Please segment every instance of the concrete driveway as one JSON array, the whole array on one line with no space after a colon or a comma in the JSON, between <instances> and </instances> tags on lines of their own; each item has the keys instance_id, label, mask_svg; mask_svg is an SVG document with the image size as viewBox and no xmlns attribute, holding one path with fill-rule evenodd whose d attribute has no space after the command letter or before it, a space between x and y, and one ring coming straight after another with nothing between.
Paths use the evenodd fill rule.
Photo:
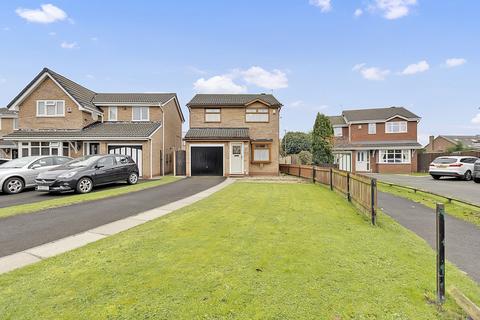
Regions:
<instances>
[{"instance_id":1,"label":"concrete driveway","mask_svg":"<svg viewBox=\"0 0 480 320\"><path fill-rule=\"evenodd\" d=\"M368 174L371 176L376 178L381 181L406 186L413 187L445 196L455 198L469 202L473 204L480 205L480 184L475 183L472 181L465 181L453 178L443 178L439 180L435 180L430 176L415 176L396 174Z\"/></svg>"},{"instance_id":2,"label":"concrete driveway","mask_svg":"<svg viewBox=\"0 0 480 320\"><path fill-rule=\"evenodd\" d=\"M221 183L226 178L220 177L192 177L156 187L115 197L58 208L50 209L35 213L15 216L0 219L0 257L15 253L20 251L86 231L102 225L144 212L193 195Z\"/></svg>"}]
</instances>

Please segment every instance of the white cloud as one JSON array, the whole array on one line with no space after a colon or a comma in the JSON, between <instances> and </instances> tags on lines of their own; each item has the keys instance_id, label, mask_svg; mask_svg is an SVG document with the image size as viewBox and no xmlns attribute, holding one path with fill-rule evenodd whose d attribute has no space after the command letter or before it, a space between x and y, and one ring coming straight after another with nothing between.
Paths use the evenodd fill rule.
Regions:
<instances>
[{"instance_id":1,"label":"white cloud","mask_svg":"<svg viewBox=\"0 0 480 320\"><path fill-rule=\"evenodd\" d=\"M57 33L55 32L49 32L48 34L51 36L56 36Z\"/></svg>"},{"instance_id":2,"label":"white cloud","mask_svg":"<svg viewBox=\"0 0 480 320\"><path fill-rule=\"evenodd\" d=\"M370 6L370 9L374 11L377 10L381 11L384 18L391 20L398 19L407 16L410 12L411 7L417 4L417 0L375 0L374 4Z\"/></svg>"},{"instance_id":3,"label":"white cloud","mask_svg":"<svg viewBox=\"0 0 480 320\"><path fill-rule=\"evenodd\" d=\"M208 74L208 72L202 69L198 68L194 66L186 66L187 71L194 74L200 75L204 75Z\"/></svg>"},{"instance_id":4,"label":"white cloud","mask_svg":"<svg viewBox=\"0 0 480 320\"><path fill-rule=\"evenodd\" d=\"M78 48L78 46L76 42L69 42L63 41L65 42L62 42L60 46L62 47L60 48L67 49L73 49Z\"/></svg>"},{"instance_id":5,"label":"white cloud","mask_svg":"<svg viewBox=\"0 0 480 320\"><path fill-rule=\"evenodd\" d=\"M95 79L95 76L91 74L86 74L86 78L91 79Z\"/></svg>"},{"instance_id":6,"label":"white cloud","mask_svg":"<svg viewBox=\"0 0 480 320\"><path fill-rule=\"evenodd\" d=\"M285 73L279 70L275 69L270 72L260 67L256 66L253 66L248 69L241 72L244 80L248 83L253 84L259 87L274 90L272 89L277 89L284 88L288 87L288 81L287 77Z\"/></svg>"},{"instance_id":7,"label":"white cloud","mask_svg":"<svg viewBox=\"0 0 480 320\"><path fill-rule=\"evenodd\" d=\"M37 23L42 23L46 24L64 20L68 17L65 11L51 4L43 4L40 9L31 9L17 8L16 13L21 17L30 22Z\"/></svg>"},{"instance_id":8,"label":"white cloud","mask_svg":"<svg viewBox=\"0 0 480 320\"><path fill-rule=\"evenodd\" d=\"M10 31L11 30L10 27L4 27L3 26L2 31Z\"/></svg>"},{"instance_id":9,"label":"white cloud","mask_svg":"<svg viewBox=\"0 0 480 320\"><path fill-rule=\"evenodd\" d=\"M309 0L310 5L312 5L320 8L321 10L321 12L327 12L331 10L332 9L331 0Z\"/></svg>"},{"instance_id":10,"label":"white cloud","mask_svg":"<svg viewBox=\"0 0 480 320\"><path fill-rule=\"evenodd\" d=\"M363 77L364 78L368 80L379 81L385 80L386 76L390 74L390 70L386 69L382 69L377 67L366 67L366 63L362 63L355 65L352 69L352 71L357 72L359 72Z\"/></svg>"},{"instance_id":11,"label":"white cloud","mask_svg":"<svg viewBox=\"0 0 480 320\"><path fill-rule=\"evenodd\" d=\"M303 101L301 100L296 100L298 101L294 101L290 103L290 106L295 108L298 107L302 106L303 105Z\"/></svg>"},{"instance_id":12,"label":"white cloud","mask_svg":"<svg viewBox=\"0 0 480 320\"><path fill-rule=\"evenodd\" d=\"M0 84L3 84L7 82L8 81L4 78L1 78L0 76Z\"/></svg>"},{"instance_id":13,"label":"white cloud","mask_svg":"<svg viewBox=\"0 0 480 320\"><path fill-rule=\"evenodd\" d=\"M90 37L91 41L95 41L95 42L99 40L98 37L91 37L91 39Z\"/></svg>"},{"instance_id":14,"label":"white cloud","mask_svg":"<svg viewBox=\"0 0 480 320\"><path fill-rule=\"evenodd\" d=\"M478 114L472 119L472 123L475 124L480 125L480 113L476 113Z\"/></svg>"},{"instance_id":15,"label":"white cloud","mask_svg":"<svg viewBox=\"0 0 480 320\"><path fill-rule=\"evenodd\" d=\"M403 75L412 75L418 73L424 72L428 70L429 70L429 65L427 61L425 60L423 60L417 63L408 65L401 73Z\"/></svg>"},{"instance_id":16,"label":"white cloud","mask_svg":"<svg viewBox=\"0 0 480 320\"><path fill-rule=\"evenodd\" d=\"M450 58L445 61L445 65L450 68L460 66L466 63L467 62L466 59L462 58Z\"/></svg>"},{"instance_id":17,"label":"white cloud","mask_svg":"<svg viewBox=\"0 0 480 320\"><path fill-rule=\"evenodd\" d=\"M363 10L359 8L354 11L354 16L357 17L361 16L363 14Z\"/></svg>"},{"instance_id":18,"label":"white cloud","mask_svg":"<svg viewBox=\"0 0 480 320\"><path fill-rule=\"evenodd\" d=\"M235 83L232 78L228 75L218 75L207 79L203 78L198 79L194 84L194 88L196 92L203 93L244 93L248 89L244 86Z\"/></svg>"}]
</instances>

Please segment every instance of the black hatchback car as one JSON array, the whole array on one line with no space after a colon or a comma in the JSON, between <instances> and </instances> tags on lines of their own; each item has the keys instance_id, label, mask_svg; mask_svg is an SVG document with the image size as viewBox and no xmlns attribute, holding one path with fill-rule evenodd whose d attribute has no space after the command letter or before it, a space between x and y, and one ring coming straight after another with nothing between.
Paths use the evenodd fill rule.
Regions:
<instances>
[{"instance_id":1,"label":"black hatchback car","mask_svg":"<svg viewBox=\"0 0 480 320\"><path fill-rule=\"evenodd\" d=\"M111 155L93 155L87 156L73 160L61 166L39 174L36 179L37 191L52 192L60 192L75 191L78 193L88 193L96 186L116 182L125 181L129 184L137 184L139 176L139 168L130 156L113 154Z\"/></svg>"}]
</instances>

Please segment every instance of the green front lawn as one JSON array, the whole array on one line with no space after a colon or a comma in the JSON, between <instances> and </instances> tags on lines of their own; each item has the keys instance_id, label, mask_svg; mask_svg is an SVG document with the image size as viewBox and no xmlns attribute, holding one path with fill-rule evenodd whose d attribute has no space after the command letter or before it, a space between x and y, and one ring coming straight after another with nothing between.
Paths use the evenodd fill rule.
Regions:
<instances>
[{"instance_id":1,"label":"green front lawn","mask_svg":"<svg viewBox=\"0 0 480 320\"><path fill-rule=\"evenodd\" d=\"M151 222L68 253L0 276L0 319L301 319L452 319L458 316L459 310L449 296L445 308L439 309L433 304L435 285L435 254L425 242L384 215L379 216L379 226L374 227L339 195L319 185L307 184L270 184L237 182L207 199ZM480 303L480 287L454 267L447 265L447 284L456 286L477 303Z\"/></svg>"},{"instance_id":2,"label":"green front lawn","mask_svg":"<svg viewBox=\"0 0 480 320\"><path fill-rule=\"evenodd\" d=\"M437 203L444 203L446 212L448 214L473 224L480 227L480 207L469 205L454 201L453 200L450 204L446 198L437 196L424 192L419 191L415 192L405 188L393 186L379 182L378 185L378 190L384 192L390 193L397 196L409 199L415 202L420 203L435 210Z\"/></svg>"},{"instance_id":3,"label":"green front lawn","mask_svg":"<svg viewBox=\"0 0 480 320\"><path fill-rule=\"evenodd\" d=\"M3 218L20 214L26 214L48 209L76 204L83 202L97 200L143 190L176 181L182 178L171 176L166 176L157 180L153 180L133 185L128 185L121 187L92 192L88 194L71 194L59 195L55 198L37 202L1 208L0 209L0 219Z\"/></svg>"}]
</instances>

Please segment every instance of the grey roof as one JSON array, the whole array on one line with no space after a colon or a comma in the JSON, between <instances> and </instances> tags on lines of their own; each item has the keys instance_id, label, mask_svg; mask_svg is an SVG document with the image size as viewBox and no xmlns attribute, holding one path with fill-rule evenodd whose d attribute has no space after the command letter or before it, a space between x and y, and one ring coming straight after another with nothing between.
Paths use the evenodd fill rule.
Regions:
<instances>
[{"instance_id":1,"label":"grey roof","mask_svg":"<svg viewBox=\"0 0 480 320\"><path fill-rule=\"evenodd\" d=\"M345 118L344 120L343 116L330 116L328 117L330 121L333 126L338 125L346 125Z\"/></svg>"},{"instance_id":2,"label":"grey roof","mask_svg":"<svg viewBox=\"0 0 480 320\"><path fill-rule=\"evenodd\" d=\"M369 149L378 149L387 148L404 147L408 147L414 149L419 149L423 147L416 141L410 140L399 140L397 141L371 141L351 142L351 143L339 141L334 144L334 150L346 150Z\"/></svg>"},{"instance_id":3,"label":"grey roof","mask_svg":"<svg viewBox=\"0 0 480 320\"><path fill-rule=\"evenodd\" d=\"M249 140L249 128L191 128L186 134L184 138L186 140Z\"/></svg>"},{"instance_id":4,"label":"grey roof","mask_svg":"<svg viewBox=\"0 0 480 320\"><path fill-rule=\"evenodd\" d=\"M16 116L19 114L16 111L10 110L6 108L0 108L0 117L5 116L9 117Z\"/></svg>"},{"instance_id":5,"label":"grey roof","mask_svg":"<svg viewBox=\"0 0 480 320\"><path fill-rule=\"evenodd\" d=\"M438 137L442 137L446 139L455 144L460 143L462 143L465 147L469 148L473 148L480 149L480 135L468 135L470 136L462 135L441 135Z\"/></svg>"},{"instance_id":6,"label":"grey roof","mask_svg":"<svg viewBox=\"0 0 480 320\"><path fill-rule=\"evenodd\" d=\"M10 141L6 141L2 139L0 139L0 148L4 148L17 149L17 145L14 142Z\"/></svg>"},{"instance_id":7,"label":"grey roof","mask_svg":"<svg viewBox=\"0 0 480 320\"><path fill-rule=\"evenodd\" d=\"M161 123L157 122L98 122L79 130L17 130L3 137L10 140L30 138L42 139L55 138L75 139L96 138L147 138L153 134L157 129L161 127Z\"/></svg>"},{"instance_id":8,"label":"grey roof","mask_svg":"<svg viewBox=\"0 0 480 320\"><path fill-rule=\"evenodd\" d=\"M346 118L348 122L355 121L383 120L391 118L395 116L400 116L411 119L419 119L420 117L413 113L403 107L390 107L386 108L361 109L355 110L346 110L341 113Z\"/></svg>"},{"instance_id":9,"label":"grey roof","mask_svg":"<svg viewBox=\"0 0 480 320\"><path fill-rule=\"evenodd\" d=\"M283 106L273 95L269 94L196 94L188 104L187 102L187 106L244 106L256 100L260 100L271 106Z\"/></svg>"},{"instance_id":10,"label":"grey roof","mask_svg":"<svg viewBox=\"0 0 480 320\"><path fill-rule=\"evenodd\" d=\"M175 93L99 93L93 98L93 103L97 105L104 103L150 103L155 104L160 103L164 103L177 96Z\"/></svg>"}]
</instances>

